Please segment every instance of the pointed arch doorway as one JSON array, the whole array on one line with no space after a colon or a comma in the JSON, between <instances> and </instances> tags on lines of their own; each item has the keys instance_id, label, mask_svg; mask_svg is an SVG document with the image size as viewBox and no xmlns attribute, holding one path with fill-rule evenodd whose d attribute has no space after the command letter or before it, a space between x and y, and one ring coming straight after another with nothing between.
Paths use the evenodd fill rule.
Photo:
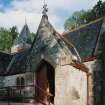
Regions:
<instances>
[{"instance_id":1,"label":"pointed arch doorway","mask_svg":"<svg viewBox=\"0 0 105 105\"><path fill-rule=\"evenodd\" d=\"M36 72L36 93L35 91L36 95L35 93L36 99L36 101L39 102L44 103L42 104L47 105L47 103L51 103L54 104L55 89L55 71L53 66L48 62L44 60L42 60L38 66Z\"/></svg>"}]
</instances>

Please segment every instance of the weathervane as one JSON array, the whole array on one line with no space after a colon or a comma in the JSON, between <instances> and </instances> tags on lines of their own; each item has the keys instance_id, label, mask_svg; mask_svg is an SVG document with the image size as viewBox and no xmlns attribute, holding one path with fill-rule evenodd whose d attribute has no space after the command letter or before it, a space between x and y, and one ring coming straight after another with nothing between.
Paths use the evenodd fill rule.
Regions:
<instances>
[{"instance_id":1,"label":"weathervane","mask_svg":"<svg viewBox=\"0 0 105 105\"><path fill-rule=\"evenodd\" d=\"M45 0L44 1L44 2L42 14L45 15L46 15L46 13L48 12L47 3L46 5Z\"/></svg>"}]
</instances>

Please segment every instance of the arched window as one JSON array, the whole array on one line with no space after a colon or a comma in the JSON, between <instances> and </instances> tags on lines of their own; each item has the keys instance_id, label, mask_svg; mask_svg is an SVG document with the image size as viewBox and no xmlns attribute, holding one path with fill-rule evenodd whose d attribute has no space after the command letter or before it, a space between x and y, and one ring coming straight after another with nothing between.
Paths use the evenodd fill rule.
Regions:
<instances>
[{"instance_id":1,"label":"arched window","mask_svg":"<svg viewBox=\"0 0 105 105\"><path fill-rule=\"evenodd\" d=\"M24 87L25 85L25 81L23 77L21 77L21 87L25 88Z\"/></svg>"},{"instance_id":2,"label":"arched window","mask_svg":"<svg viewBox=\"0 0 105 105\"><path fill-rule=\"evenodd\" d=\"M24 88L25 84L25 81L23 77L17 77L16 82L16 86L19 88Z\"/></svg>"},{"instance_id":3,"label":"arched window","mask_svg":"<svg viewBox=\"0 0 105 105\"><path fill-rule=\"evenodd\" d=\"M17 76L16 82L16 86L19 88L21 84L20 78L18 77Z\"/></svg>"}]
</instances>

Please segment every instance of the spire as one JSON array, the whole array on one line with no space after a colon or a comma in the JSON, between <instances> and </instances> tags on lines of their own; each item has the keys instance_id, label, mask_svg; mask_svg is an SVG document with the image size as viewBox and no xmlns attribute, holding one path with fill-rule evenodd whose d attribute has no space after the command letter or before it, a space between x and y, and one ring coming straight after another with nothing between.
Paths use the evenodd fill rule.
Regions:
<instances>
[{"instance_id":1,"label":"spire","mask_svg":"<svg viewBox=\"0 0 105 105\"><path fill-rule=\"evenodd\" d=\"M25 24L22 29L21 32L15 40L13 45L11 49L11 53L15 53L20 51L21 50L29 48L31 43L31 40L29 34L30 36L30 31L27 24L26 25L26 21Z\"/></svg>"},{"instance_id":2,"label":"spire","mask_svg":"<svg viewBox=\"0 0 105 105\"><path fill-rule=\"evenodd\" d=\"M27 25L27 20L25 15L25 25Z\"/></svg>"},{"instance_id":3,"label":"spire","mask_svg":"<svg viewBox=\"0 0 105 105\"><path fill-rule=\"evenodd\" d=\"M45 60L50 62L53 66L54 65L58 64L58 62L61 58L60 57L61 55L63 60L66 56L67 54L68 56L67 55L68 59L70 55L71 58L71 53L67 46L65 45L64 41L60 40L60 37L59 37L57 32L56 31L50 23L47 17L46 12L44 13L46 14L43 14L42 18L37 31L36 36L34 39L33 43L32 44L30 52L31 50L31 52L29 56L30 59L34 59L32 60L32 64L35 64L36 65L32 65L32 69L35 70L34 66L35 67L37 67L37 64L42 60L40 59L45 59ZM43 9L46 9L46 5L45 8ZM34 62L35 60L35 63Z\"/></svg>"},{"instance_id":4,"label":"spire","mask_svg":"<svg viewBox=\"0 0 105 105\"><path fill-rule=\"evenodd\" d=\"M43 9L42 13L43 15L47 15L48 10L47 5L45 2L45 0L44 1Z\"/></svg>"},{"instance_id":5,"label":"spire","mask_svg":"<svg viewBox=\"0 0 105 105\"><path fill-rule=\"evenodd\" d=\"M21 44L19 43L27 44L25 43L29 44L30 40L29 42L30 38L29 36L30 34L29 35L30 31L27 24L26 23L23 27L23 29L22 29L20 34L16 41L16 44Z\"/></svg>"}]
</instances>

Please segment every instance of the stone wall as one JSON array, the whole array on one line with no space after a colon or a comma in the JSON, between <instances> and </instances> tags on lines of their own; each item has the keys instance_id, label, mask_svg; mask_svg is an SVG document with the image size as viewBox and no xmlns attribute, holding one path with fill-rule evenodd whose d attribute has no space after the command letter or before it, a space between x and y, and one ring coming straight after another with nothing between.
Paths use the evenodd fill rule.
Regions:
<instances>
[{"instance_id":1,"label":"stone wall","mask_svg":"<svg viewBox=\"0 0 105 105\"><path fill-rule=\"evenodd\" d=\"M31 86L35 84L35 78L34 80L35 76L34 75L36 74L32 73L24 73L26 74L22 74L10 76L5 77L4 82L4 87L11 87L12 90L13 88L14 93L18 95L20 95L20 91L18 87L17 86L17 81L16 81L18 77L21 78L21 77L24 78L25 84L24 83L25 87L23 89L22 87L21 94L22 96L31 97L33 97L35 94L35 87Z\"/></svg>"},{"instance_id":2,"label":"stone wall","mask_svg":"<svg viewBox=\"0 0 105 105\"><path fill-rule=\"evenodd\" d=\"M97 60L92 60L94 61L85 62L84 64L88 67L90 75L88 77L88 91L87 89L88 93L88 105L93 105L93 94L94 96L93 89L93 85L94 87L93 82L93 71L94 65L96 61Z\"/></svg>"},{"instance_id":3,"label":"stone wall","mask_svg":"<svg viewBox=\"0 0 105 105\"><path fill-rule=\"evenodd\" d=\"M5 86L4 84L4 87L12 86L16 86L16 78L22 76L20 77L24 77L24 74L21 74L17 75L9 76L5 77L4 82Z\"/></svg>"},{"instance_id":4,"label":"stone wall","mask_svg":"<svg viewBox=\"0 0 105 105\"><path fill-rule=\"evenodd\" d=\"M35 83L34 78L34 73L24 73L26 74L21 74L10 76L5 77L3 83L4 81L4 87L12 86L16 86L16 81L17 77L23 77L25 80L25 85L33 85L34 81Z\"/></svg>"},{"instance_id":5,"label":"stone wall","mask_svg":"<svg viewBox=\"0 0 105 105\"><path fill-rule=\"evenodd\" d=\"M56 93L55 96L55 105L87 105L87 78L86 73L83 72L69 65L66 65L62 66L58 66L55 71L56 71L55 78L55 87L56 85L55 90L56 90L55 93Z\"/></svg>"},{"instance_id":6,"label":"stone wall","mask_svg":"<svg viewBox=\"0 0 105 105\"><path fill-rule=\"evenodd\" d=\"M98 59L95 60L87 62L85 62L85 64L89 69L91 71L88 71L92 74L88 77L88 96L89 94L88 101L88 105L103 105L101 104L101 100L102 96L101 98L102 94L101 96L102 92L102 68L101 63L102 65L102 60Z\"/></svg>"}]
</instances>

